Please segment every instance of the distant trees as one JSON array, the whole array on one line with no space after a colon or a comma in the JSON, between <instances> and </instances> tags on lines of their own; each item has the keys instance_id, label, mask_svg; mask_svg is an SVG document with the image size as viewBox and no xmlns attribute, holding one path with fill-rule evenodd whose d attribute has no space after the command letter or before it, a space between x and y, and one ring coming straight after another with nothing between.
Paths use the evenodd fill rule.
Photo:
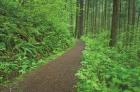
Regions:
<instances>
[{"instance_id":1,"label":"distant trees","mask_svg":"<svg viewBox=\"0 0 140 92\"><path fill-rule=\"evenodd\" d=\"M77 8L78 6L77 19L78 22L77 27L79 24L79 26L83 25L83 29L81 26L80 28L84 30L83 33L85 33L89 32L95 35L97 33L102 30L107 31L110 33L109 40L110 38L109 46L113 47L120 43L123 44L124 47L128 47L132 45L133 44L137 44L139 43L135 41L139 39L139 37L138 32L139 34L140 16L139 10L140 8L140 2L139 0L77 0ZM83 6L81 7L80 6L80 5L82 1L84 2ZM81 17L80 14L81 14L84 13L82 16L84 18L79 18ZM85 11L81 11L80 11L81 9ZM75 30L79 30L80 33L81 31L78 29ZM79 12L83 12L81 13Z\"/></svg>"}]
</instances>

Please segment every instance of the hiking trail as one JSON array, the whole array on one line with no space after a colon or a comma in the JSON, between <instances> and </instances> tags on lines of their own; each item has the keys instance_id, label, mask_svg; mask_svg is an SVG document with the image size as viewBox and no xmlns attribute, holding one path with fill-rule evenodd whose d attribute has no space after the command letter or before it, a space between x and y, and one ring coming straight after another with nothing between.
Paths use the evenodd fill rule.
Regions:
<instances>
[{"instance_id":1,"label":"hiking trail","mask_svg":"<svg viewBox=\"0 0 140 92\"><path fill-rule=\"evenodd\" d=\"M15 89L12 89L11 92L76 92L76 88L75 87L76 83L76 79L75 75L76 71L80 68L80 64L82 52L83 48L84 50L84 46L83 42L79 41L77 41L76 46L75 46L64 54L56 59L44 65L43 65L39 68L27 74L22 82L20 82L19 87L20 91Z\"/></svg>"}]
</instances>

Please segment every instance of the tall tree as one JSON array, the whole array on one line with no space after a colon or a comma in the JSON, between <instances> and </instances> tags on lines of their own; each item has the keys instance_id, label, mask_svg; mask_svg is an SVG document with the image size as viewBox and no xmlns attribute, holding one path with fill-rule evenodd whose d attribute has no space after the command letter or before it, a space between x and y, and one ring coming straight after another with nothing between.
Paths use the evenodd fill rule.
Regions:
<instances>
[{"instance_id":1,"label":"tall tree","mask_svg":"<svg viewBox=\"0 0 140 92\"><path fill-rule=\"evenodd\" d=\"M128 24L131 25L135 25L135 16L136 14L135 15L136 11L136 5L135 7L136 3L135 5L135 0L128 0Z\"/></svg>"},{"instance_id":2,"label":"tall tree","mask_svg":"<svg viewBox=\"0 0 140 92\"><path fill-rule=\"evenodd\" d=\"M83 12L84 14L84 0L80 0L80 11L79 15L80 13L79 18L79 33L78 38L80 38L80 37L83 33L83 27L84 21L83 20L84 16Z\"/></svg>"},{"instance_id":3,"label":"tall tree","mask_svg":"<svg viewBox=\"0 0 140 92\"><path fill-rule=\"evenodd\" d=\"M120 1L121 0L113 0L113 9L112 22L111 33L110 40L111 38L109 45L112 47L116 45L117 37L118 24L119 20L118 22L119 16L119 9L120 5L119 7Z\"/></svg>"},{"instance_id":4,"label":"tall tree","mask_svg":"<svg viewBox=\"0 0 140 92\"><path fill-rule=\"evenodd\" d=\"M75 38L77 38L79 33L78 34L79 30L79 0L77 0L76 3L76 21L75 34Z\"/></svg>"},{"instance_id":5,"label":"tall tree","mask_svg":"<svg viewBox=\"0 0 140 92\"><path fill-rule=\"evenodd\" d=\"M77 38L80 38L83 33L83 31L84 27L83 29L84 23L84 0L77 0L77 9L76 22L76 27L75 34Z\"/></svg>"}]
</instances>

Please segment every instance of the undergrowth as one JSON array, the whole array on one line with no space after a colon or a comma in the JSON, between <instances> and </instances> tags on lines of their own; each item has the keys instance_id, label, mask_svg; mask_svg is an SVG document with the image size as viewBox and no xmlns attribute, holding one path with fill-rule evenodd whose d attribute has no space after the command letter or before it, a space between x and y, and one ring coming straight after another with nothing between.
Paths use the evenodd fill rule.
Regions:
<instances>
[{"instance_id":1,"label":"undergrowth","mask_svg":"<svg viewBox=\"0 0 140 92\"><path fill-rule=\"evenodd\" d=\"M83 50L83 55L82 66L81 68L76 75L77 76L79 80L77 84L77 91L80 92L140 92L140 59L138 55L137 54L138 48L134 48L138 46L136 46L129 48L125 49L127 48L119 49L117 46L113 48L110 48L108 45L109 40L107 40L108 35L106 32L103 32L98 34L97 33L96 37L90 36L81 38L85 41L86 46L84 52Z\"/></svg>"},{"instance_id":2,"label":"undergrowth","mask_svg":"<svg viewBox=\"0 0 140 92\"><path fill-rule=\"evenodd\" d=\"M68 11L64 10L65 4L62 0L54 0L52 4L51 0L50 1L38 0L29 0L23 4L20 2L18 2L22 0L0 0L0 84L8 81L20 75L25 73L30 70L45 62L44 61L43 58L47 58L54 54L59 53L66 50L68 48L72 46L74 40L71 34L70 35L69 26L68 28L69 21L67 18Z\"/></svg>"}]
</instances>

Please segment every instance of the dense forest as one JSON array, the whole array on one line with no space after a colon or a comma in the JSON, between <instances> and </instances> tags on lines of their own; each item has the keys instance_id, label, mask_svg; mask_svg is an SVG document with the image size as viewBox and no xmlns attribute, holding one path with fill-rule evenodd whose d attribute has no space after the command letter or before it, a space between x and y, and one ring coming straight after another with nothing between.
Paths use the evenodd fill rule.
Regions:
<instances>
[{"instance_id":1,"label":"dense forest","mask_svg":"<svg viewBox=\"0 0 140 92\"><path fill-rule=\"evenodd\" d=\"M82 55L81 67L75 75L78 79L76 85L77 92L140 92L140 0L0 0L0 85L6 85L13 82L18 77L48 62L46 59L53 57L53 59L57 57L57 54L61 54L74 46L77 39L81 39L85 44L85 48Z\"/></svg>"}]
</instances>

